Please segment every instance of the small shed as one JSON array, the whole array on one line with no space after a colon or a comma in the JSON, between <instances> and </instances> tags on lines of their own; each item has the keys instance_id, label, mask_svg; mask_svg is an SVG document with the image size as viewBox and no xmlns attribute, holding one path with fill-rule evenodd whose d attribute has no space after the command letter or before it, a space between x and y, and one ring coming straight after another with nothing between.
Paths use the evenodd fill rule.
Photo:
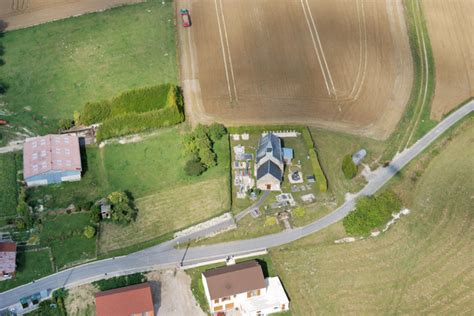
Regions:
<instances>
[{"instance_id":1,"label":"small shed","mask_svg":"<svg viewBox=\"0 0 474 316\"><path fill-rule=\"evenodd\" d=\"M353 154L352 157L352 161L353 161L355 165L359 165L364 158L366 157L367 153L368 152L364 149L360 149L360 150Z\"/></svg>"},{"instance_id":2,"label":"small shed","mask_svg":"<svg viewBox=\"0 0 474 316\"><path fill-rule=\"evenodd\" d=\"M283 158L285 163L287 164L291 163L291 162L294 157L293 153L293 149L291 148L282 148L283 154Z\"/></svg>"},{"instance_id":3,"label":"small shed","mask_svg":"<svg viewBox=\"0 0 474 316\"><path fill-rule=\"evenodd\" d=\"M102 204L100 207L101 215L102 219L109 219L111 215L111 205L109 204Z\"/></svg>"}]
</instances>

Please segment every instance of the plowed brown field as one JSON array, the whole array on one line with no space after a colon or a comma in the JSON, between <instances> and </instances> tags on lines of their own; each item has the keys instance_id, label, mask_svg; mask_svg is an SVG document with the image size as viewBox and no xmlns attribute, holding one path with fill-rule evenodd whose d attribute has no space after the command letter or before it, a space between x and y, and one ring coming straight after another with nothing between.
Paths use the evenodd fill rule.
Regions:
<instances>
[{"instance_id":1,"label":"plowed brown field","mask_svg":"<svg viewBox=\"0 0 474 316\"><path fill-rule=\"evenodd\" d=\"M394 128L403 112L409 96L412 83L412 63L402 6L399 1L267 0L202 0L198 1L180 1L178 6L190 9L193 25L187 29L180 27L182 78L191 117L216 119L228 124L251 123L301 123L348 131L379 138L386 138Z\"/></svg>"},{"instance_id":2,"label":"plowed brown field","mask_svg":"<svg viewBox=\"0 0 474 316\"><path fill-rule=\"evenodd\" d=\"M90 12L99 11L123 4L132 3L143 2L143 0L0 0L0 20L6 21L8 30L18 29L69 17L84 14Z\"/></svg>"},{"instance_id":3,"label":"plowed brown field","mask_svg":"<svg viewBox=\"0 0 474 316\"><path fill-rule=\"evenodd\" d=\"M422 2L425 14L435 62L436 76L436 85L431 115L435 119L440 119L443 114L447 113L469 97L474 96L474 39L473 35L474 25L474 1L470 0L426 0Z\"/></svg>"}]
</instances>

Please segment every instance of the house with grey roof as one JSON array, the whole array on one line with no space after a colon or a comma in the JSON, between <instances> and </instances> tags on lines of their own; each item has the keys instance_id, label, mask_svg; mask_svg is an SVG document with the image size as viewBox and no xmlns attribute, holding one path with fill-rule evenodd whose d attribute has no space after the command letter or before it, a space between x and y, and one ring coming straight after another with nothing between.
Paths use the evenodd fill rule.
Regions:
<instances>
[{"instance_id":1,"label":"house with grey roof","mask_svg":"<svg viewBox=\"0 0 474 316\"><path fill-rule=\"evenodd\" d=\"M255 174L257 181L257 188L268 191L279 191L284 171L283 153L281 143L281 139L272 133L266 133L260 138L256 154Z\"/></svg>"}]
</instances>

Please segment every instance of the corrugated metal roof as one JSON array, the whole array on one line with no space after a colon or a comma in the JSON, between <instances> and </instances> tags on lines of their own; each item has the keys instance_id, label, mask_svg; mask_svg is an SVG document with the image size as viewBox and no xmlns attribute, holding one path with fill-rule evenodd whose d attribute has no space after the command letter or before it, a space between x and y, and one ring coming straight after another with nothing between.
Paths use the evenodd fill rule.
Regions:
<instances>
[{"instance_id":1,"label":"corrugated metal roof","mask_svg":"<svg viewBox=\"0 0 474 316\"><path fill-rule=\"evenodd\" d=\"M47 172L52 170L57 171L82 171L81 163L80 150L78 137L73 134L66 134L64 135L49 135L31 138L26 139L23 151L24 177L27 178Z\"/></svg>"},{"instance_id":2,"label":"corrugated metal roof","mask_svg":"<svg viewBox=\"0 0 474 316\"><path fill-rule=\"evenodd\" d=\"M0 242L0 273L11 273L15 272L16 264L16 243L14 242Z\"/></svg>"}]
</instances>

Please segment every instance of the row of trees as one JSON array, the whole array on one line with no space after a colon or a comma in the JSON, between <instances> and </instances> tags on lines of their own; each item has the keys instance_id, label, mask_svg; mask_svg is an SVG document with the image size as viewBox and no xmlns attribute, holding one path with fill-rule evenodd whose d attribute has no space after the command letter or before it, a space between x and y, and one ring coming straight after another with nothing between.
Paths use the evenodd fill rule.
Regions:
<instances>
[{"instance_id":1,"label":"row of trees","mask_svg":"<svg viewBox=\"0 0 474 316\"><path fill-rule=\"evenodd\" d=\"M61 119L59 122L59 130L66 130L75 125L88 125L101 123L96 136L98 141L100 141L110 138L135 133L142 132L149 129L158 128L178 124L184 120L184 103L180 88L172 84L163 84L157 86L135 89L125 92L110 100L104 100L97 102L90 102L86 103L82 112L75 111L72 119Z\"/></svg>"},{"instance_id":2,"label":"row of trees","mask_svg":"<svg viewBox=\"0 0 474 316\"><path fill-rule=\"evenodd\" d=\"M222 138L227 132L226 128L221 124L215 123L209 126L199 124L192 133L187 134L184 138L183 144L185 149L185 153L190 157L186 163L185 168L186 173L191 176L197 176L203 173L204 171L217 165L217 156L213 148L215 142Z\"/></svg>"}]
</instances>

